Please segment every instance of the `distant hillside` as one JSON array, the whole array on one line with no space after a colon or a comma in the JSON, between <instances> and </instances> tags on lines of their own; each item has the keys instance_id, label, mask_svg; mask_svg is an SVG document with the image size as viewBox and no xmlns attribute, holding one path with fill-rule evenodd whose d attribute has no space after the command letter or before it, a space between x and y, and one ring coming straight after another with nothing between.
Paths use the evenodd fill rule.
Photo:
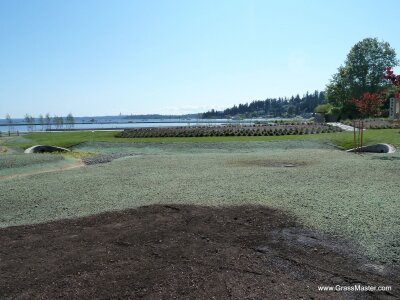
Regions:
<instances>
[{"instance_id":1,"label":"distant hillside","mask_svg":"<svg viewBox=\"0 0 400 300\"><path fill-rule=\"evenodd\" d=\"M172 119L191 118L198 118L199 116L199 114L195 114L175 115L170 115L152 114L146 114L142 115L131 115L123 116L124 119L142 119L140 120L147 119Z\"/></svg>"},{"instance_id":2,"label":"distant hillside","mask_svg":"<svg viewBox=\"0 0 400 300\"><path fill-rule=\"evenodd\" d=\"M255 117L291 117L313 113L316 106L325 102L325 93L322 91L316 91L312 94L307 93L301 97L299 95L293 96L290 99L286 98L269 98L265 100L255 100L250 103L235 105L222 111L211 110L202 114L202 118L217 118L240 117L250 118Z\"/></svg>"}]
</instances>

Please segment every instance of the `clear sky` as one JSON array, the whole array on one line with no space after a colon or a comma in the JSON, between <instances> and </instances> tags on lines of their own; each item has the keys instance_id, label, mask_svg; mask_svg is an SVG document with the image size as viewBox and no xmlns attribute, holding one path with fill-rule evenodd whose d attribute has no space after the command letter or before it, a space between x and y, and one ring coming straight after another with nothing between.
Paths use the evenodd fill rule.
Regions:
<instances>
[{"instance_id":1,"label":"clear sky","mask_svg":"<svg viewBox=\"0 0 400 300\"><path fill-rule=\"evenodd\" d=\"M173 114L200 112L213 108L220 109L258 99L289 96L323 89L337 69L344 61L351 47L363 38L374 37L390 43L400 57L400 37L398 27L400 1L396 0L339 0L256 1L248 0L180 0L103 1L99 0L0 0L0 119L8 113L13 117L22 117L27 113L37 116L38 114L65 115L71 112L75 116L154 113Z\"/></svg>"}]
</instances>

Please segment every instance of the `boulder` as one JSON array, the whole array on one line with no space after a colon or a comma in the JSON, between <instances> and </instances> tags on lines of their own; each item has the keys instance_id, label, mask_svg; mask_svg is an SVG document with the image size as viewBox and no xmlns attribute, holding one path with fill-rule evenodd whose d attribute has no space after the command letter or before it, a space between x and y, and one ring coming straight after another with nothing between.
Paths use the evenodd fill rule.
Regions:
<instances>
[{"instance_id":1,"label":"boulder","mask_svg":"<svg viewBox=\"0 0 400 300\"><path fill-rule=\"evenodd\" d=\"M42 153L61 152L70 152L70 150L65 148L55 146L45 145L35 145L25 150L24 153Z\"/></svg>"},{"instance_id":2,"label":"boulder","mask_svg":"<svg viewBox=\"0 0 400 300\"><path fill-rule=\"evenodd\" d=\"M360 147L362 148L355 148L347 150L347 152L361 152L380 153L393 153L397 150L396 149L393 145L381 143L382 144L376 144Z\"/></svg>"}]
</instances>

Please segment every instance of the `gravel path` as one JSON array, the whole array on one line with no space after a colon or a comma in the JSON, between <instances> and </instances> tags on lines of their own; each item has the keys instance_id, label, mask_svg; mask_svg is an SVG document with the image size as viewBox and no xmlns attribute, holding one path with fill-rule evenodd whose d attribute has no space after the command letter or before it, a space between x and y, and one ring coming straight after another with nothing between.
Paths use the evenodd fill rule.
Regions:
<instances>
[{"instance_id":1,"label":"gravel path","mask_svg":"<svg viewBox=\"0 0 400 300\"><path fill-rule=\"evenodd\" d=\"M354 129L354 127L349 125L346 125L342 123L336 122L330 122L332 123L328 123L326 124L341 128L345 131L353 131Z\"/></svg>"},{"instance_id":2,"label":"gravel path","mask_svg":"<svg viewBox=\"0 0 400 300\"><path fill-rule=\"evenodd\" d=\"M338 122L329 122L331 123L326 123L329 125L341 128L342 129L345 131L353 131L354 129L354 127L349 125L346 125L342 123Z\"/></svg>"},{"instance_id":3,"label":"gravel path","mask_svg":"<svg viewBox=\"0 0 400 300\"><path fill-rule=\"evenodd\" d=\"M88 157L82 158L83 163L86 165L90 165L106 163L110 162L115 159L117 159L123 157L135 155L133 154L120 153L120 154L117 153L113 154L103 154L90 157Z\"/></svg>"}]
</instances>

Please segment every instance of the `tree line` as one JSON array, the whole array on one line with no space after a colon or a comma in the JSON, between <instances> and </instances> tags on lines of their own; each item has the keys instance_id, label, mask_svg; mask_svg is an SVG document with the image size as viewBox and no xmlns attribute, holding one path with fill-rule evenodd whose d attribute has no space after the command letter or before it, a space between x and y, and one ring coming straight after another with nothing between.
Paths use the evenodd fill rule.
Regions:
<instances>
[{"instance_id":1,"label":"tree line","mask_svg":"<svg viewBox=\"0 0 400 300\"><path fill-rule=\"evenodd\" d=\"M218 118L241 117L247 118L262 117L291 117L313 113L315 108L319 105L325 103L325 91L316 91L313 93L306 92L301 98L299 94L290 98L268 98L264 100L255 100L250 103L235 105L222 111L217 111L213 109L202 114L202 118Z\"/></svg>"},{"instance_id":2,"label":"tree line","mask_svg":"<svg viewBox=\"0 0 400 300\"><path fill-rule=\"evenodd\" d=\"M390 98L400 98L399 87L396 83L396 76L391 69L399 64L395 51L388 42L380 41L376 38L366 38L355 44L350 50L343 65L340 66L326 87L326 94L329 105L318 109L325 112L324 113L338 119L371 117L388 115Z\"/></svg>"},{"instance_id":3,"label":"tree line","mask_svg":"<svg viewBox=\"0 0 400 300\"><path fill-rule=\"evenodd\" d=\"M51 130L52 126L56 129L61 129L65 126L68 130L73 128L75 123L75 119L70 112L65 118L60 116L54 115L52 118L48 112L47 114L43 115L41 114L36 118L29 114L25 114L23 121L23 123L19 122L18 125L26 125L28 131L32 131L36 129L37 126L40 126L40 130L44 131L45 130ZM6 122L8 125L10 131L14 131L14 126L18 124L11 118L10 114L6 114Z\"/></svg>"},{"instance_id":4,"label":"tree line","mask_svg":"<svg viewBox=\"0 0 400 300\"><path fill-rule=\"evenodd\" d=\"M250 103L235 105L222 111L217 111L213 109L202 114L202 118L255 117L291 117L315 112L324 114L328 120L352 119L361 117L388 116L389 112L389 102L391 98L400 99L400 76L393 73L393 68L399 64L395 51L388 42L380 41L376 38L365 38L353 46L348 54L344 63L333 76L323 92L308 93L302 97L298 95L290 98L275 98L263 100L255 100Z\"/></svg>"}]
</instances>

